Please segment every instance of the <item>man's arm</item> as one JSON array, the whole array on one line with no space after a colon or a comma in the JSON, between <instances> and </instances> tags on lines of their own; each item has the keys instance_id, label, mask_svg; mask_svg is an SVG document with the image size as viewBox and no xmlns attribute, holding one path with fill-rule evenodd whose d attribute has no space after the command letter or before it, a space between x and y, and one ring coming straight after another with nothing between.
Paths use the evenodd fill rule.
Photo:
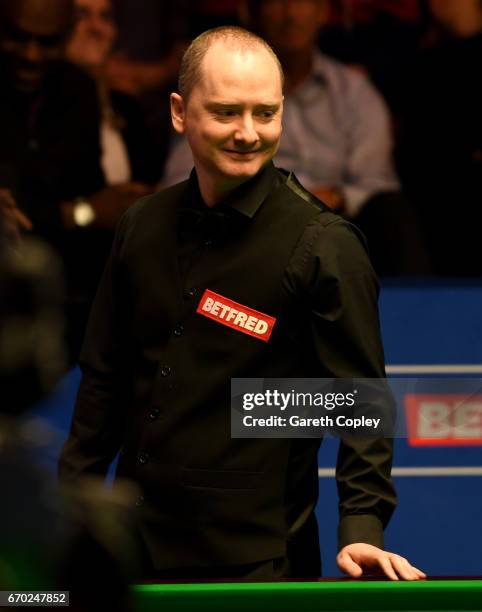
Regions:
<instances>
[{"instance_id":1,"label":"man's arm","mask_svg":"<svg viewBox=\"0 0 482 612\"><path fill-rule=\"evenodd\" d=\"M385 377L383 349L380 332L377 302L378 296L378 282L367 256L362 239L355 228L338 218L327 214L318 226L311 228L304 277L310 311L311 338L324 376L336 378L381 378ZM354 576L374 566L382 567L387 576L395 579L386 564L388 552L383 551L383 531L396 507L396 495L391 476L393 440L384 438L363 438L351 437L340 440L336 474L339 496L340 523L339 528L340 568ZM353 569L357 562L348 554L352 545L357 547L358 570ZM415 578L414 570L398 571L404 579ZM390 401L386 406L387 418L393 420L393 405Z\"/></svg>"},{"instance_id":2,"label":"man's arm","mask_svg":"<svg viewBox=\"0 0 482 612\"><path fill-rule=\"evenodd\" d=\"M80 366L83 374L79 389L70 433L62 451L59 464L59 474L62 481L71 483L84 474L92 474L105 475L109 465L121 446L125 427L125 414L122 390L121 353L121 327L119 310L118 263L119 249L122 240L124 217L119 224L112 249L97 292L91 312L80 358Z\"/></svg>"}]
</instances>

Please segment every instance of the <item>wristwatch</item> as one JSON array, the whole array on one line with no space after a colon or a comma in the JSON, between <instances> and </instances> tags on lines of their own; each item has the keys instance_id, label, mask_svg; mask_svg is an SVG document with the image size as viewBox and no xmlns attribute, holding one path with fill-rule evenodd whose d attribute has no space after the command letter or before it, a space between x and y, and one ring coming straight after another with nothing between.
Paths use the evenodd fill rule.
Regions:
<instances>
[{"instance_id":1,"label":"wristwatch","mask_svg":"<svg viewBox=\"0 0 482 612\"><path fill-rule=\"evenodd\" d=\"M74 205L73 212L73 218L76 225L80 227L85 227L91 224L95 220L96 216L95 211L93 207L86 199L82 198L77 198Z\"/></svg>"}]
</instances>

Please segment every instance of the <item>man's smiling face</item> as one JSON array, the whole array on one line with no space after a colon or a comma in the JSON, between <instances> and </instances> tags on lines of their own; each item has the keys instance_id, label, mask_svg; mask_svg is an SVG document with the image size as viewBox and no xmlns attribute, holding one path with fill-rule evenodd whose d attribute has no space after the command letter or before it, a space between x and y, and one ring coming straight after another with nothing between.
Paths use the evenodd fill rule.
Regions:
<instances>
[{"instance_id":1,"label":"man's smiling face","mask_svg":"<svg viewBox=\"0 0 482 612\"><path fill-rule=\"evenodd\" d=\"M189 142L200 181L206 180L217 190L222 191L238 185L256 175L272 158L277 150L281 134L282 105L283 101L281 77L278 66L268 51L260 46L244 51L217 41L208 51L202 61L200 79L193 87L186 103L180 96L173 100L173 106L178 105L181 109L181 120L173 123L178 132L186 134Z\"/></svg>"}]
</instances>

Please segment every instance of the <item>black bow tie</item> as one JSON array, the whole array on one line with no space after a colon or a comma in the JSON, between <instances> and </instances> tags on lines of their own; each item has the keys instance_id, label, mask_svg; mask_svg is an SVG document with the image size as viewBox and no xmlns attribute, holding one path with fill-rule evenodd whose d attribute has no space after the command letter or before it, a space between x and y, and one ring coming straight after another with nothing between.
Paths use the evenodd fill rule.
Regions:
<instances>
[{"instance_id":1,"label":"black bow tie","mask_svg":"<svg viewBox=\"0 0 482 612\"><path fill-rule=\"evenodd\" d=\"M181 235L191 235L196 234L203 238L208 235L211 237L230 233L235 229L241 226L244 219L241 215L234 210L225 208L219 209L215 207L211 208L202 209L191 207L187 207L178 209L178 225Z\"/></svg>"}]
</instances>

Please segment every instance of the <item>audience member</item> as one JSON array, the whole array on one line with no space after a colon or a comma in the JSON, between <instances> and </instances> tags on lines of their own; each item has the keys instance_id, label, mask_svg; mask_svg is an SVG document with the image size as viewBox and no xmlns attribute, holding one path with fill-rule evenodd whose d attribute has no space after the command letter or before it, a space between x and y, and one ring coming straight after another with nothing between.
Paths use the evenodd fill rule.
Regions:
<instances>
[{"instance_id":1,"label":"audience member","mask_svg":"<svg viewBox=\"0 0 482 612\"><path fill-rule=\"evenodd\" d=\"M365 76L320 53L316 46L319 30L328 18L329 4L327 0L259 0L248 2L246 13L254 27L274 48L282 63L286 75L282 139L274 162L279 166L292 169L305 186L332 208L352 219L361 227L367 236L373 262L379 274L426 273L428 266L413 210L399 192L399 183L392 164L392 144L389 114L381 97ZM186 179L193 162L186 140L181 139L174 142L165 170L163 184L168 185Z\"/></svg>"},{"instance_id":2,"label":"audience member","mask_svg":"<svg viewBox=\"0 0 482 612\"><path fill-rule=\"evenodd\" d=\"M431 34L427 39L432 45L421 52L404 81L405 96L402 102L402 139L399 152L400 171L408 193L416 204L421 217L436 273L443 275L482 275L482 260L479 249L482 218L482 124L481 120L482 86L478 76L482 60L482 2L478 0L429 0L428 5L432 20ZM455 224L455 218L467 218L460 230Z\"/></svg>"},{"instance_id":3,"label":"audience member","mask_svg":"<svg viewBox=\"0 0 482 612\"><path fill-rule=\"evenodd\" d=\"M62 373L64 354L62 334L62 277L58 258L40 240L29 237L19 242L13 251L3 224L7 211L0 207L0 486L5 493L0 510L0 589L8 591L29 590L70 590L70 609L76 612L126 611L131 609L128 597L128 582L138 576L134 518L131 511L133 490L125 482L113 495L92 479L61 495L56 481L40 467L54 433L45 422L27 415L30 406L49 395Z\"/></svg>"},{"instance_id":4,"label":"audience member","mask_svg":"<svg viewBox=\"0 0 482 612\"><path fill-rule=\"evenodd\" d=\"M398 95L399 73L416 51L420 34L422 30L422 21L423 7L420 0L373 0L332 0L330 22L322 29L319 41L321 49L326 53L342 61L365 71L385 98L392 110L396 108Z\"/></svg>"},{"instance_id":5,"label":"audience member","mask_svg":"<svg viewBox=\"0 0 482 612\"><path fill-rule=\"evenodd\" d=\"M197 0L194 15L194 25L192 35L196 36L208 29L225 25L239 25L239 13L243 0Z\"/></svg>"},{"instance_id":6,"label":"audience member","mask_svg":"<svg viewBox=\"0 0 482 612\"><path fill-rule=\"evenodd\" d=\"M195 3L190 0L144 0L140 3L134 0L113 0L119 33L116 53L110 56L106 68L109 84L114 89L137 97L144 111L148 128L157 150L157 158L161 157L163 166L167 153L170 125L169 94L176 80L182 55L191 36Z\"/></svg>"},{"instance_id":7,"label":"audience member","mask_svg":"<svg viewBox=\"0 0 482 612\"><path fill-rule=\"evenodd\" d=\"M191 36L193 5L197 4L186 0L143 0L141 11L139 3L131 0L112 0L119 32L118 39L118 53L109 58L108 69L112 87L133 94L140 94L153 89L161 89L175 82L185 44Z\"/></svg>"},{"instance_id":8,"label":"audience member","mask_svg":"<svg viewBox=\"0 0 482 612\"><path fill-rule=\"evenodd\" d=\"M111 0L74 0L76 12L76 20L74 29L66 47L66 58L89 73L96 82L102 117L100 129L102 149L102 167L107 184L122 184L133 180L143 183L155 183L159 178L159 170L160 160L156 158L156 152L145 125L142 109L135 99L121 92L110 90L107 82L105 69L116 38L116 29Z\"/></svg>"},{"instance_id":9,"label":"audience member","mask_svg":"<svg viewBox=\"0 0 482 612\"><path fill-rule=\"evenodd\" d=\"M95 85L88 76L62 60L65 44L73 23L73 8L71 0L0 0L0 82L2 89L0 100L0 188L9 191L21 214L27 217L34 233L48 241L62 256L67 272L67 294L68 328L72 359L76 359L87 312L110 245L113 228L123 211L146 190L135 184L106 187L100 163L99 108Z\"/></svg>"}]
</instances>

